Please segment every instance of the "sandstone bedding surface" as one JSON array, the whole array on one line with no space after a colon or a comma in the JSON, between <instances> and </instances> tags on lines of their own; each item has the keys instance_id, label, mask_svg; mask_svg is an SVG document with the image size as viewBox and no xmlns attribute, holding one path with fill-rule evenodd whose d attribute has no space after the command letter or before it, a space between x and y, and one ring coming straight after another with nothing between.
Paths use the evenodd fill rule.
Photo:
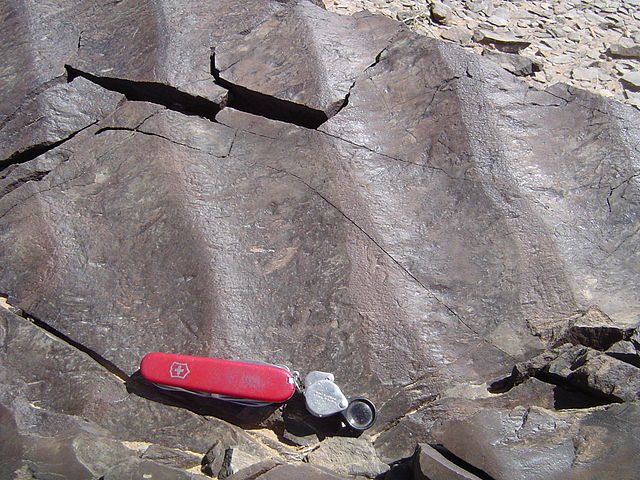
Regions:
<instances>
[{"instance_id":1,"label":"sandstone bedding surface","mask_svg":"<svg viewBox=\"0 0 640 480\"><path fill-rule=\"evenodd\" d=\"M564 83L537 89L491 60L454 44L416 34L395 20L365 12L341 16L308 2L55 0L27 5L15 2L0 5L0 34L5 55L0 78L0 295L0 478L218 478L274 480L355 478L632 479L638 474L640 365L638 327L640 268L640 110ZM299 395L283 406L251 408L159 389L140 378L139 360L151 350L289 365L298 371L329 370L348 396L366 395L378 406L377 424L360 435L346 429L337 418L312 418Z\"/></svg>"}]
</instances>

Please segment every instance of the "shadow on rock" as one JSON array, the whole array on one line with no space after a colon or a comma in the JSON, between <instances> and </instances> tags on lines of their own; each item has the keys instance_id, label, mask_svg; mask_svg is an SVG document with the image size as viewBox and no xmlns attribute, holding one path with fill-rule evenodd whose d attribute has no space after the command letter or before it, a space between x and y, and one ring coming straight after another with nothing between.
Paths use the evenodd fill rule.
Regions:
<instances>
[{"instance_id":1,"label":"shadow on rock","mask_svg":"<svg viewBox=\"0 0 640 480\"><path fill-rule=\"evenodd\" d=\"M128 392L151 401L189 410L200 415L216 417L227 422L243 428L253 428L261 426L269 419L280 406L280 403L261 407L249 407L213 398L202 397L184 392L164 390L149 382L142 377L140 371L136 371L126 382L126 387Z\"/></svg>"},{"instance_id":2,"label":"shadow on rock","mask_svg":"<svg viewBox=\"0 0 640 480\"><path fill-rule=\"evenodd\" d=\"M597 396L587 394L571 387L556 385L553 390L554 407L556 410L573 409L579 409L590 408L609 404L613 403L610 400L601 398Z\"/></svg>"},{"instance_id":3,"label":"shadow on rock","mask_svg":"<svg viewBox=\"0 0 640 480\"><path fill-rule=\"evenodd\" d=\"M126 382L126 389L130 393L151 401L188 410L200 415L215 417L242 428L271 428L283 442L294 445L310 445L325 438L334 436L351 437L358 437L363 433L345 425L339 414L321 419L311 415L305 407L304 396L297 392L286 404L275 404L259 407L240 405L214 398L203 397L185 392L165 390L145 380L138 369Z\"/></svg>"},{"instance_id":4,"label":"shadow on rock","mask_svg":"<svg viewBox=\"0 0 640 480\"><path fill-rule=\"evenodd\" d=\"M294 445L308 446L329 437L339 436L344 437L358 437L363 433L349 427L343 422L342 417L338 414L322 418L316 417L310 414L305 405L304 397L300 393L296 392L292 398L286 403L283 412L283 432L277 432L281 436L281 440Z\"/></svg>"}]
</instances>

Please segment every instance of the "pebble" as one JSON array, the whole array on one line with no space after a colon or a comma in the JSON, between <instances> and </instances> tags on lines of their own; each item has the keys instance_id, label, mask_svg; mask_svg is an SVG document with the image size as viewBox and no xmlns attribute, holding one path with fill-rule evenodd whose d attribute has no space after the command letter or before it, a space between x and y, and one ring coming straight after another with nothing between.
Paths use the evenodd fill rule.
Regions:
<instances>
[{"instance_id":1,"label":"pebble","mask_svg":"<svg viewBox=\"0 0 640 480\"><path fill-rule=\"evenodd\" d=\"M465 27L455 26L446 30L441 33L442 38L464 45L471 43L473 32Z\"/></svg>"},{"instance_id":2,"label":"pebble","mask_svg":"<svg viewBox=\"0 0 640 480\"><path fill-rule=\"evenodd\" d=\"M577 67L573 69L571 74L573 79L580 81L591 81L599 79L600 74L600 70L596 68L589 68Z\"/></svg>"},{"instance_id":3,"label":"pebble","mask_svg":"<svg viewBox=\"0 0 640 480\"><path fill-rule=\"evenodd\" d=\"M491 45L497 49L507 53L517 53L530 45L531 42L520 39L510 34L503 34L486 30L476 30L473 35L473 40L480 44Z\"/></svg>"},{"instance_id":4,"label":"pebble","mask_svg":"<svg viewBox=\"0 0 640 480\"><path fill-rule=\"evenodd\" d=\"M538 89L559 81L625 102L640 108L640 86L640 0L556 0L552 1L516 0L324 0L328 10L343 14L351 14L364 10L410 21L406 22L411 29L418 33L454 42L477 53L491 48L496 53L521 54L525 57L538 59L542 69L521 78ZM505 68L518 70L503 57L486 53Z\"/></svg>"},{"instance_id":5,"label":"pebble","mask_svg":"<svg viewBox=\"0 0 640 480\"><path fill-rule=\"evenodd\" d=\"M438 23L443 24L449 24L452 12L452 9L444 4L439 2L435 2L431 4L430 14L431 12L431 18Z\"/></svg>"},{"instance_id":6,"label":"pebble","mask_svg":"<svg viewBox=\"0 0 640 480\"><path fill-rule=\"evenodd\" d=\"M508 53L497 52L485 49L484 48L482 55L496 62L506 70L518 76L529 76L540 70L539 64L526 57L520 55Z\"/></svg>"},{"instance_id":7,"label":"pebble","mask_svg":"<svg viewBox=\"0 0 640 480\"><path fill-rule=\"evenodd\" d=\"M549 61L554 64L559 65L564 65L569 64L573 62L573 56L568 54L564 54L562 55L553 55L549 57Z\"/></svg>"},{"instance_id":8,"label":"pebble","mask_svg":"<svg viewBox=\"0 0 640 480\"><path fill-rule=\"evenodd\" d=\"M640 59L640 45L633 45L628 47L620 44L612 44L607 50L607 55L616 58L631 58Z\"/></svg>"},{"instance_id":9,"label":"pebble","mask_svg":"<svg viewBox=\"0 0 640 480\"><path fill-rule=\"evenodd\" d=\"M631 72L624 74L621 78L623 85L629 90L633 91L640 90L640 71Z\"/></svg>"},{"instance_id":10,"label":"pebble","mask_svg":"<svg viewBox=\"0 0 640 480\"><path fill-rule=\"evenodd\" d=\"M640 108L640 93L638 93L626 91L626 95L629 102L630 103L635 106L639 108Z\"/></svg>"},{"instance_id":11,"label":"pebble","mask_svg":"<svg viewBox=\"0 0 640 480\"><path fill-rule=\"evenodd\" d=\"M487 21L493 25L501 27L507 26L510 22L505 18L500 16L494 15L490 16Z\"/></svg>"}]
</instances>

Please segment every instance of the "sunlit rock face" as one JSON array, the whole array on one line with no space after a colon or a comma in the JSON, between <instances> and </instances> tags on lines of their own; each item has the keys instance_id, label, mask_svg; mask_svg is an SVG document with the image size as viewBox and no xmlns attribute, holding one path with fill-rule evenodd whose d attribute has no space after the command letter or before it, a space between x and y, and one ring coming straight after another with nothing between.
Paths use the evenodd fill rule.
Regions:
<instances>
[{"instance_id":1,"label":"sunlit rock face","mask_svg":"<svg viewBox=\"0 0 640 480\"><path fill-rule=\"evenodd\" d=\"M637 450L637 328L640 299L639 216L640 112L562 84L539 92L489 61L442 41L415 36L390 20L368 14L340 17L308 2L136 2L66 2L0 6L6 61L0 77L0 293L4 296L0 334L0 419L2 426L0 477L33 474L87 478L150 474L158 478L197 478L201 465L212 476L245 473L246 478L336 478L384 475L385 465L412 456L418 443L439 445L437 452L401 467L429 477L428 464L451 471L467 468L463 461L497 479L529 478L536 466L554 459L536 478L601 478L607 470L629 479L638 468L635 454L620 459L618 445ZM145 383L137 372L141 357L154 350L287 365L304 373L313 370L332 372L347 397L366 396L377 405L377 423L355 441L337 418L311 418L298 396L285 406L254 409L162 390Z\"/></svg>"}]
</instances>

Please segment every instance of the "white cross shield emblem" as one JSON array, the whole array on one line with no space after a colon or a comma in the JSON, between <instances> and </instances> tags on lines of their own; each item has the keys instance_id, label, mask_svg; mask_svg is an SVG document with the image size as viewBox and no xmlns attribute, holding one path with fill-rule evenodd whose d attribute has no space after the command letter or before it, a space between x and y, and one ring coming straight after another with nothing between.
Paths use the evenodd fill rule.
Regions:
<instances>
[{"instance_id":1,"label":"white cross shield emblem","mask_svg":"<svg viewBox=\"0 0 640 480\"><path fill-rule=\"evenodd\" d=\"M173 378L177 378L184 379L190 372L188 365L185 363L173 362L169 369L169 375Z\"/></svg>"}]
</instances>

